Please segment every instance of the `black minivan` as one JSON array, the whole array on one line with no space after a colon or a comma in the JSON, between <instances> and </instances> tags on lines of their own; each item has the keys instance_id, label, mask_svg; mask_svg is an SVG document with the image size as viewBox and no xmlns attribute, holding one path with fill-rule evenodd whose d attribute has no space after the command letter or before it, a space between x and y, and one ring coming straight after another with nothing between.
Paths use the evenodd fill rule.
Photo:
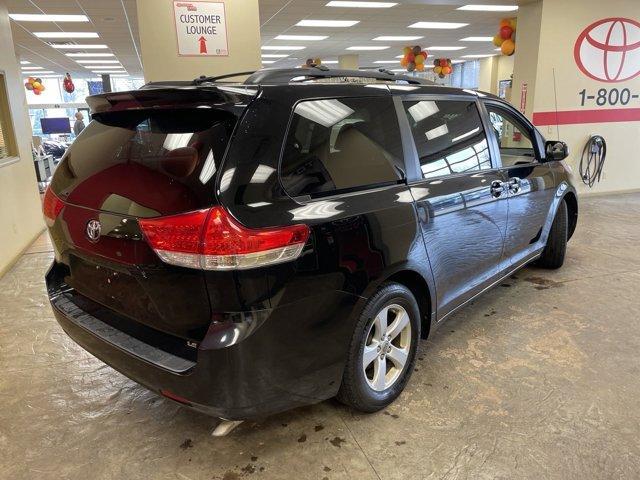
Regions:
<instances>
[{"instance_id":1,"label":"black minivan","mask_svg":"<svg viewBox=\"0 0 640 480\"><path fill-rule=\"evenodd\" d=\"M123 374L169 399L221 418L239 421L334 397L367 413L384 408L402 392L413 370L417 344L460 307L529 262L553 269L562 266L567 241L575 229L578 209L564 142L546 140L519 111L490 94L436 85L382 71L309 69L259 70L242 83L225 83L211 76L190 82L150 83L136 91L108 93L87 98L93 119L65 154L45 195L44 214L55 249L55 261L46 276L49 297L59 324L78 344Z\"/></svg>"}]
</instances>

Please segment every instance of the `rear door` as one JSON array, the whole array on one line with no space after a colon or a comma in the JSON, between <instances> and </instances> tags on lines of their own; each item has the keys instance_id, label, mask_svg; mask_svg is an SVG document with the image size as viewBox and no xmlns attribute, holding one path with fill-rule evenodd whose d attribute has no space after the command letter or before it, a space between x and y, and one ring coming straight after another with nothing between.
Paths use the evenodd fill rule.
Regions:
<instances>
[{"instance_id":1,"label":"rear door","mask_svg":"<svg viewBox=\"0 0 640 480\"><path fill-rule=\"evenodd\" d=\"M451 96L446 98L430 96L410 97L402 99L407 122L415 143L414 159L419 165L419 177L409 184L418 209L423 236L435 280L438 316L442 318L490 284L499 273L508 214L506 194L503 189L503 176L492 159L476 99L472 97Z\"/></svg>"},{"instance_id":2,"label":"rear door","mask_svg":"<svg viewBox=\"0 0 640 480\"><path fill-rule=\"evenodd\" d=\"M543 229L548 216L555 193L554 177L549 165L540 161L542 148L533 126L518 112L508 105L501 102L485 100L484 104L489 120L489 127L492 131L489 136L495 151L501 162L501 171L504 175L509 197L509 221L505 242L505 257L513 265L521 264L535 255L538 250L544 246Z\"/></svg>"}]
</instances>

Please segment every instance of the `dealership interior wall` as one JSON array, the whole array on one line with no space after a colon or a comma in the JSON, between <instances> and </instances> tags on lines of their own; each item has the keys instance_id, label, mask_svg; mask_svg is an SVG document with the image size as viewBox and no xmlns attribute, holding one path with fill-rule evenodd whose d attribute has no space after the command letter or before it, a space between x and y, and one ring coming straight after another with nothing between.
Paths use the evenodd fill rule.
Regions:
<instances>
[{"instance_id":1,"label":"dealership interior wall","mask_svg":"<svg viewBox=\"0 0 640 480\"><path fill-rule=\"evenodd\" d=\"M510 457L491 471L490 478L584 478L599 468L592 478L633 478L640 469L638 403L619 398L596 380L610 374L613 385L640 395L637 378L637 332L638 304L620 303L637 295L633 288L640 280L640 96L640 0L474 0L495 6L517 5L517 11L503 12L465 11L471 25L482 25L472 34L490 38L498 32L500 17L517 17L516 53L502 56L490 39L484 43L455 41L461 50L430 51L434 56L454 58L454 74L442 80L429 71L419 75L439 83L502 95L529 118L547 140L564 140L571 149L567 163L574 173L582 207L574 259L567 273L552 278L535 271L510 279L479 303L477 317L465 310L438 339L434 363L445 371L455 360L500 371L490 345L535 335L532 325L550 329L540 336L559 358L536 379L525 378L541 389L539 401L555 413L557 423L544 426L544 453L531 433L543 419L527 417L527 423L508 427L517 432L508 447ZM131 59L119 58L123 71L72 73L77 82L109 82L126 77L129 85L165 80L191 80L203 74L215 76L275 67L301 67L307 59L320 58L327 67L404 69L398 57L407 42L390 41L388 52L349 49L355 41L370 47L384 42L366 40L378 35L421 35L424 48L431 46L430 34L444 43L445 32L394 27L387 32L378 22L383 13L357 8L323 8L330 0L217 0L225 5L228 54L220 56L179 55L173 1L169 0L105 0L103 7L92 0L0 0L0 91L4 157L0 157L0 279L6 303L39 296L35 306L0 304L0 323L46 305L41 279L49 258L41 258L19 270L34 245L47 245L41 198L33 160L35 109L87 108L84 100L40 100L24 86L27 77L49 69L56 71L46 82L51 92L70 66L55 56L52 48L29 29L73 31L73 26L24 24L9 17L15 13L86 14L107 32L125 22ZM276 470L274 464L259 464L261 458L280 454L291 470L268 478L292 478L291 471L299 472L299 478L432 478L423 469L424 457L400 454L408 438L420 445L438 478L482 478L484 467L471 458L486 431L500 431L507 406L492 385L508 381L499 373L481 380L481 399L496 409L465 401L469 386L451 387L426 376L404 405L380 414L375 424L332 403L253 426L248 439L223 444L222 451L230 458L227 472L215 471L216 478L232 479ZM100 405L111 427L123 420L113 412L129 408L140 425L154 433L165 450L155 453L167 475L180 467L194 475L175 478L202 478L192 465L211 462L210 453L192 448L192 438L208 439L208 430L189 418L145 399L150 409L172 418L159 426L135 408L133 400L119 396L133 387L123 379L100 382L104 374L78 373L75 380L101 386L118 406ZM296 22L318 13L325 18L359 18L373 22L371 28L362 32L353 27L353 37L304 43L305 50L277 50L277 44L292 44L292 40L275 40L275 36L301 32L281 18ZM587 363L571 335L575 331L585 332L592 323L588 341L605 349L590 372L591 384L581 386L586 399L593 384L597 394L609 399L613 417L602 406L570 404L560 389L576 387L571 369ZM466 4L463 0L396 0L407 12L406 23L458 19L448 12ZM579 179L581 152L592 135L602 135L607 141L607 160L600 181L589 187ZM600 45L585 32L599 22L629 21L625 45ZM519 332L502 334L485 326L504 308L511 309L509 321L525 317L530 323L518 323ZM576 436L558 447L565 458L572 456L572 445L581 450L581 457L564 464L553 453L553 438L569 431ZM94 448L109 440L85 416L79 421L61 396L64 412L90 430ZM452 389L457 392L449 407L474 413L473 421L465 423L464 416L439 417ZM357 439L392 439L389 450L374 445L362 455ZM413 435L412 427L428 422L439 443ZM47 361L56 362L58 354L33 339L24 348L41 349ZM110 468L126 457L140 467L144 460L117 453L109 444ZM590 305L569 290L573 284L590 298L601 295L607 299ZM453 444L470 462L463 468L443 445ZM302 462L322 458L324 470L311 474ZM447 372L464 382L469 371L457 365ZM0 424L0 447L7 445L10 427ZM132 429L126 433L150 450L154 447L140 438L143 434ZM0 379L0 400L16 406ZM539 292L550 293L548 303L527 300ZM458 338L468 316L473 329L468 337ZM532 466L529 471L513 474L523 458ZM0 366L18 370L3 354L0 349ZM272 439L284 449L278 453L265 447ZM66 432L57 432L45 445L66 438ZM472 440L459 442L457 431L465 430ZM562 377L544 392L546 378ZM37 271L37 275L23 282L17 275ZM336 29L319 29L313 33L331 36ZM177 443L167 439L177 430L182 436ZM545 348L532 340L528 352ZM42 461L30 453L33 464L44 469ZM625 428L624 412L635 412ZM82 457L86 474L92 457ZM76 361L81 366L90 361L87 354ZM612 315L624 322L611 328ZM503 352L506 358L515 345L509 343ZM418 364L418 376L431 366ZM51 470L42 478L51 478L61 467ZM303 446L310 450L296 454L292 449ZM396 457L409 463L391 466ZM434 395L425 403L418 394ZM34 478L35 470L19 478ZM600 467L590 461L599 455ZM189 435L185 423L196 431Z\"/></svg>"}]
</instances>

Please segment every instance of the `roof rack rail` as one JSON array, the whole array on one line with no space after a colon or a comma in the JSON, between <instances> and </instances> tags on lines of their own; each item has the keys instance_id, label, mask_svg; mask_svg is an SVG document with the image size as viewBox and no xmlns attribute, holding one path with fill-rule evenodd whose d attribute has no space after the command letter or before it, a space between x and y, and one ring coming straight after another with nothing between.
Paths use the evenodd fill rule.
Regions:
<instances>
[{"instance_id":1,"label":"roof rack rail","mask_svg":"<svg viewBox=\"0 0 640 480\"><path fill-rule=\"evenodd\" d=\"M202 75L191 82L194 85L199 85L203 83L215 82L223 79L246 75L251 75L257 72L254 71L249 71L245 72L240 72L222 75L216 76L208 76Z\"/></svg>"},{"instance_id":2,"label":"roof rack rail","mask_svg":"<svg viewBox=\"0 0 640 480\"><path fill-rule=\"evenodd\" d=\"M320 65L315 67L307 68L273 69L266 69L258 70L247 78L244 82L246 84L256 84L269 83L273 84L303 82L318 79L343 78L345 83L352 81L348 79L358 78L382 81L395 82L405 82L411 84L418 84L429 85L433 83L427 80L403 75L397 75L385 69L371 70L362 70L330 69L325 66Z\"/></svg>"}]
</instances>

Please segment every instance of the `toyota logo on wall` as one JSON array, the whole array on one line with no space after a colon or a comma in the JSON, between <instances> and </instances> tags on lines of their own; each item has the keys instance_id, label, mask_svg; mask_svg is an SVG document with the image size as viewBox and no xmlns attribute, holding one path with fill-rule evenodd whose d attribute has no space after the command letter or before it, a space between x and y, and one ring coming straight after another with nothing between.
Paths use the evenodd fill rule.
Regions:
<instances>
[{"instance_id":1,"label":"toyota logo on wall","mask_svg":"<svg viewBox=\"0 0 640 480\"><path fill-rule=\"evenodd\" d=\"M574 58L579 69L587 76L595 80L611 83L627 81L640 75L640 25L638 21L627 18L605 18L590 25L583 30L576 41L574 49Z\"/></svg>"}]
</instances>

